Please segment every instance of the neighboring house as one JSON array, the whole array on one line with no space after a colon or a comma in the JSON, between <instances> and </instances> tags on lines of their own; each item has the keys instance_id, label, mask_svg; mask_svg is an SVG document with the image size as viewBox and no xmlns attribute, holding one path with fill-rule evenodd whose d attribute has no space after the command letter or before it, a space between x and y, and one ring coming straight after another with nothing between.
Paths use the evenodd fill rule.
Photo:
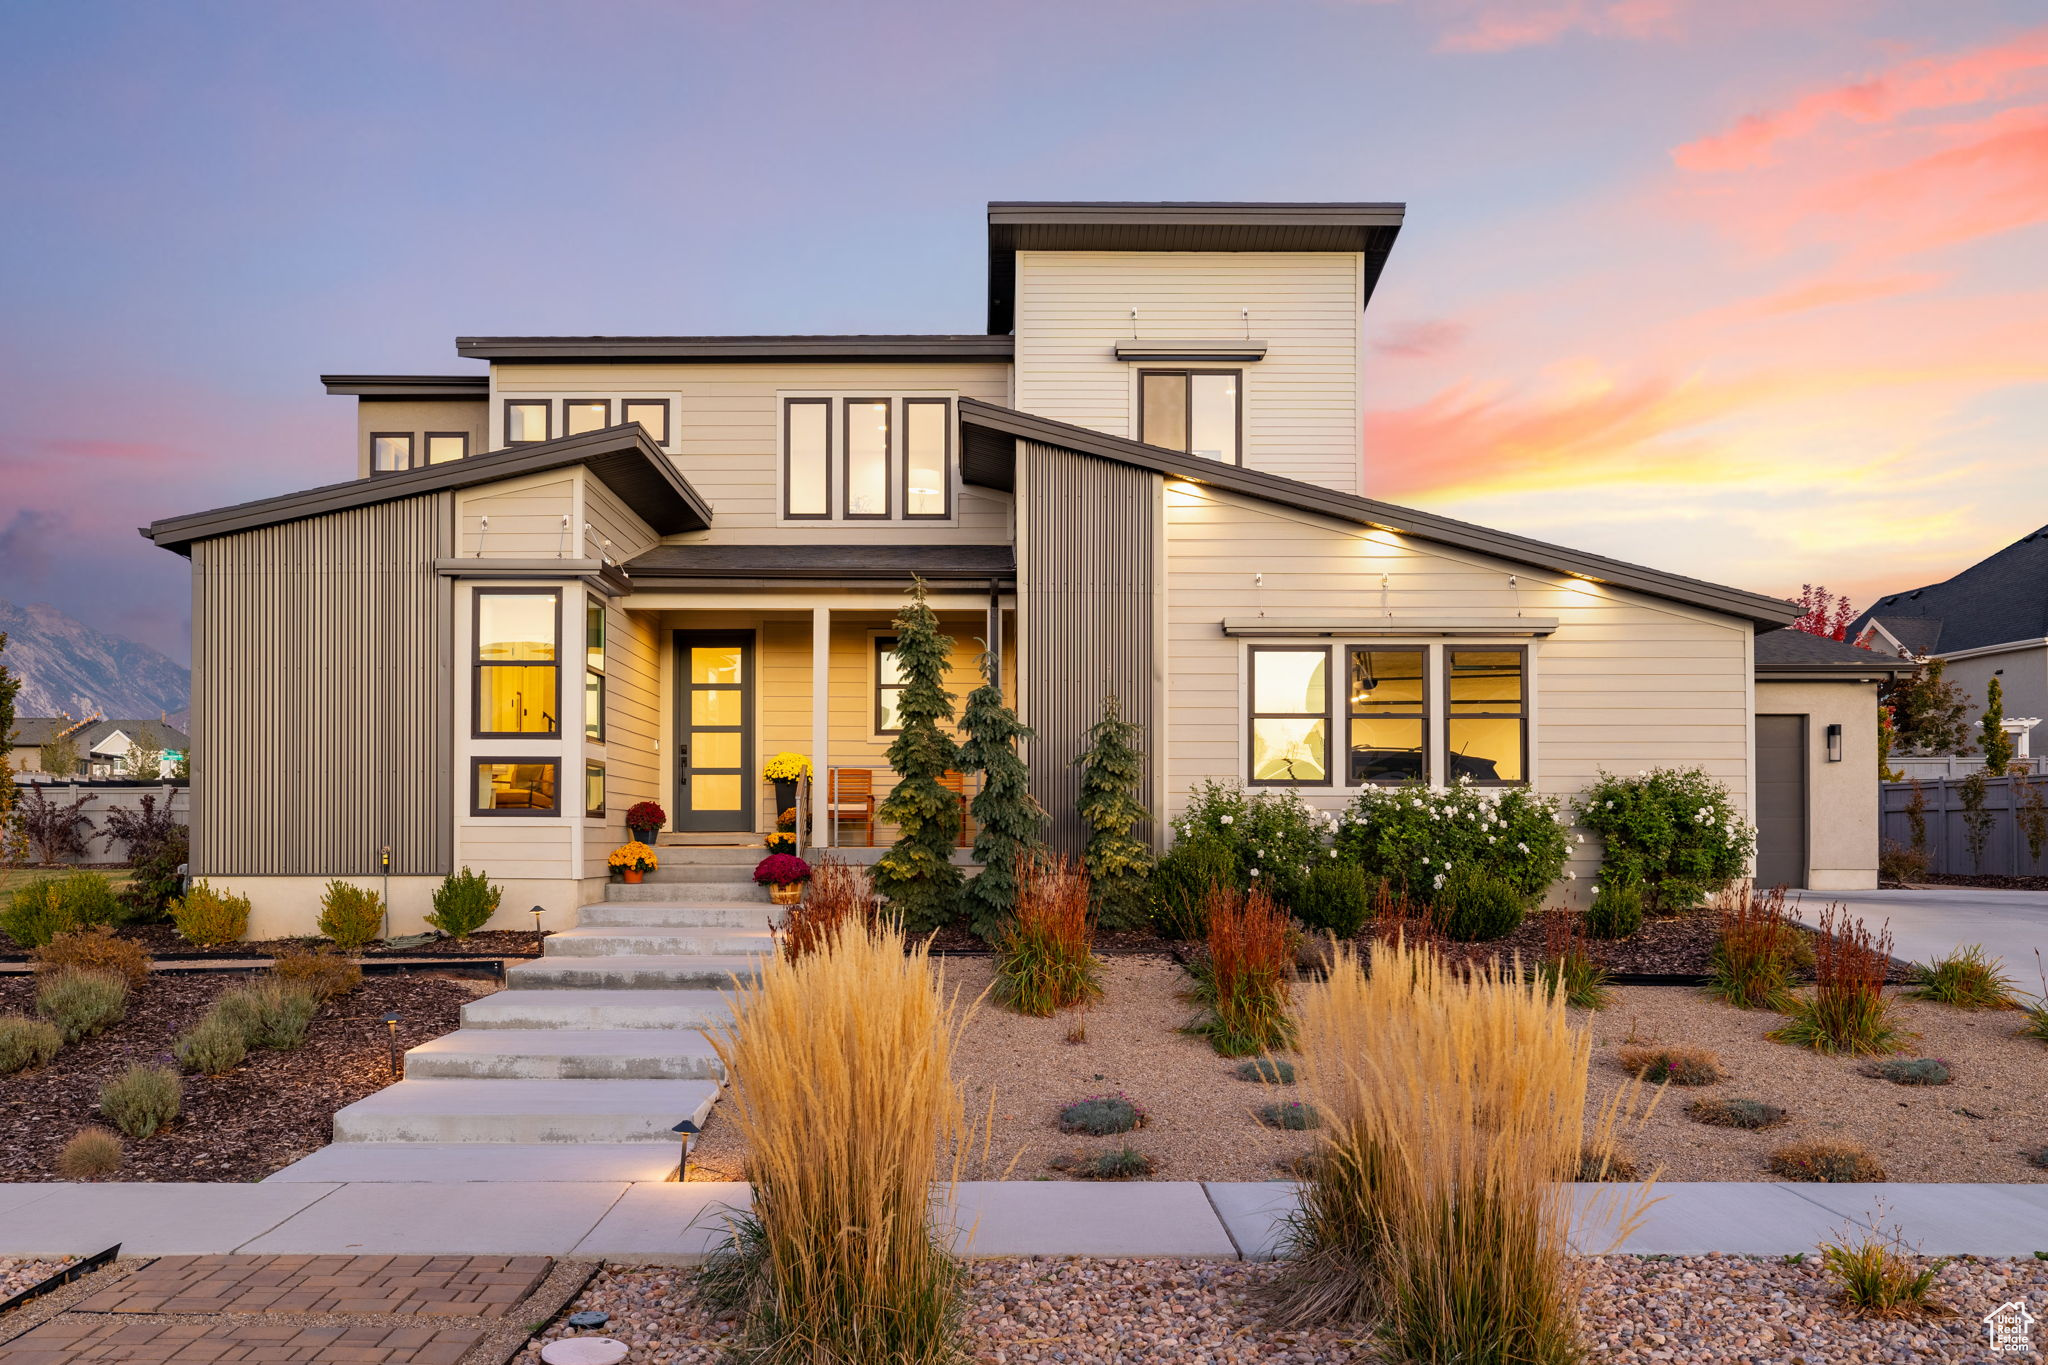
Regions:
<instances>
[{"instance_id":1,"label":"neighboring house","mask_svg":"<svg viewBox=\"0 0 2048 1365\"><path fill-rule=\"evenodd\" d=\"M1403 216L1384 204L991 204L986 332L966 336L462 337L456 349L489 371L464 377L328 376L329 390L358 399L357 479L155 523L144 534L193 561L195 871L255 898L257 935L304 931L326 878L375 876L388 847L396 925L416 923L435 878L467 864L506 884L506 905L560 913L599 898L627 806L651 798L670 810L670 838L752 844L776 817L763 761L791 749L840 774L840 815L867 816L863 784L885 795L894 688L889 622L920 575L956 644L952 690L964 696L985 638L1035 739L1027 755L1058 846L1077 847L1074 757L1108 693L1145 729L1153 839L1206 778L1291 790L1334 812L1368 782L1458 777L1573 796L1600 771L1701 764L1755 809L1755 639L1797 618L1794 604L1375 501L1362 435L1362 317ZM1810 861L1829 876L1875 884L1875 837ZM818 843L886 843L891 833L859 817L816 830Z\"/></svg>"},{"instance_id":2,"label":"neighboring house","mask_svg":"<svg viewBox=\"0 0 2048 1365\"><path fill-rule=\"evenodd\" d=\"M189 749L189 736L162 719L107 719L96 716L83 720L61 717L17 717L10 752L11 770L15 775L47 776L42 749L64 738L73 746L78 767L67 776L81 781L129 778L127 758L131 748L140 741L161 750L158 777L168 778Z\"/></svg>"},{"instance_id":3,"label":"neighboring house","mask_svg":"<svg viewBox=\"0 0 2048 1365\"><path fill-rule=\"evenodd\" d=\"M1848 627L1848 640L1901 659L1942 659L1945 679L1962 690L1981 712L1992 676L2001 679L2004 713L2010 722L2036 721L2048 716L2048 526L2026 536L1943 582L1884 596ZM2020 754L2030 754L2032 724L2007 724L2018 740Z\"/></svg>"}]
</instances>

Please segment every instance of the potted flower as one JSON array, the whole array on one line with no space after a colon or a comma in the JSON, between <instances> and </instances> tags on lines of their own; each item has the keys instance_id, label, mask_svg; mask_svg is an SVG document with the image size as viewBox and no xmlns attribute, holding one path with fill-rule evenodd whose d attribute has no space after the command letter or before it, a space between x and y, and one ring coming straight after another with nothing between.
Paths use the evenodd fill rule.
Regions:
<instances>
[{"instance_id":1,"label":"potted flower","mask_svg":"<svg viewBox=\"0 0 2048 1365\"><path fill-rule=\"evenodd\" d=\"M626 823L634 841L644 844L651 844L667 820L666 812L658 803L650 800L637 802L627 812Z\"/></svg>"},{"instance_id":2,"label":"potted flower","mask_svg":"<svg viewBox=\"0 0 2048 1365\"><path fill-rule=\"evenodd\" d=\"M793 832L778 831L767 834L763 839L763 844L770 854L794 854L796 850L796 840Z\"/></svg>"},{"instance_id":3,"label":"potted flower","mask_svg":"<svg viewBox=\"0 0 2048 1365\"><path fill-rule=\"evenodd\" d=\"M659 864L654 848L636 839L612 851L608 859L609 865L622 873L623 880L629 884L641 883L646 872L655 869Z\"/></svg>"},{"instance_id":4,"label":"potted flower","mask_svg":"<svg viewBox=\"0 0 2048 1365\"><path fill-rule=\"evenodd\" d=\"M772 853L757 864L753 876L755 883L768 886L773 903L786 906L797 904L802 898L804 884L811 874L811 867L802 858L786 853Z\"/></svg>"},{"instance_id":5,"label":"potted flower","mask_svg":"<svg viewBox=\"0 0 2048 1365\"><path fill-rule=\"evenodd\" d=\"M806 756L785 750L773 756L763 768L763 777L775 786L776 810L783 811L795 807L797 782L812 775L812 765Z\"/></svg>"}]
</instances>

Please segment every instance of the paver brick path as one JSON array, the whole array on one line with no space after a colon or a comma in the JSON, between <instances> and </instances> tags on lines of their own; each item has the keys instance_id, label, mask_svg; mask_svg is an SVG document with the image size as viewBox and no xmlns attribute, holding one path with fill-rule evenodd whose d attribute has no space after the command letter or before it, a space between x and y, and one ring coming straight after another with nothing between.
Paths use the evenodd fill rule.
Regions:
<instances>
[{"instance_id":1,"label":"paver brick path","mask_svg":"<svg viewBox=\"0 0 2048 1365\"><path fill-rule=\"evenodd\" d=\"M0 1347L0 1362L11 1365L199 1365L452 1365L484 1339L483 1331L379 1324L368 1326L272 1324L256 1321L132 1321L123 1318L67 1313Z\"/></svg>"},{"instance_id":2,"label":"paver brick path","mask_svg":"<svg viewBox=\"0 0 2048 1365\"><path fill-rule=\"evenodd\" d=\"M193 1314L226 1313L374 1314L404 1316L499 1317L537 1288L553 1265L548 1257L438 1256L213 1256L166 1256L82 1302L74 1311L93 1313Z\"/></svg>"}]
</instances>

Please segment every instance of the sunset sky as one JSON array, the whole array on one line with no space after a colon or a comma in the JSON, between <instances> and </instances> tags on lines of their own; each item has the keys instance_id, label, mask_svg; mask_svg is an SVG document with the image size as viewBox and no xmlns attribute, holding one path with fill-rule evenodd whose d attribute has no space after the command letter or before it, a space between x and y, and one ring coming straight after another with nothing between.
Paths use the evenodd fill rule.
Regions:
<instances>
[{"instance_id":1,"label":"sunset sky","mask_svg":"<svg viewBox=\"0 0 2048 1365\"><path fill-rule=\"evenodd\" d=\"M1870 596L1943 577L2048 521L2048 3L1812 0L1035 0L1028 5L687 3L0 4L0 599L45 603L186 658L187 566L136 537L148 520L351 476L352 401L322 395L319 372L463 372L456 334L975 332L983 323L983 203L990 199L1401 199L1409 217L1368 314L1366 480L1372 495L1680 572L1791 597L1805 581Z\"/></svg>"}]
</instances>

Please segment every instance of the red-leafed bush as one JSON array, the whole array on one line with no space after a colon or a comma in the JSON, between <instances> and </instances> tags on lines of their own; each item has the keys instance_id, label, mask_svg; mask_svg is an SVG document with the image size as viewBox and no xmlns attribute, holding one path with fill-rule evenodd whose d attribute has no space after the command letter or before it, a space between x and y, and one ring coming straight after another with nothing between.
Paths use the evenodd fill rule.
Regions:
<instances>
[{"instance_id":1,"label":"red-leafed bush","mask_svg":"<svg viewBox=\"0 0 2048 1365\"><path fill-rule=\"evenodd\" d=\"M811 875L811 866L801 858L790 854L772 854L757 863L753 876L755 882L761 884L786 885L806 881Z\"/></svg>"}]
</instances>

